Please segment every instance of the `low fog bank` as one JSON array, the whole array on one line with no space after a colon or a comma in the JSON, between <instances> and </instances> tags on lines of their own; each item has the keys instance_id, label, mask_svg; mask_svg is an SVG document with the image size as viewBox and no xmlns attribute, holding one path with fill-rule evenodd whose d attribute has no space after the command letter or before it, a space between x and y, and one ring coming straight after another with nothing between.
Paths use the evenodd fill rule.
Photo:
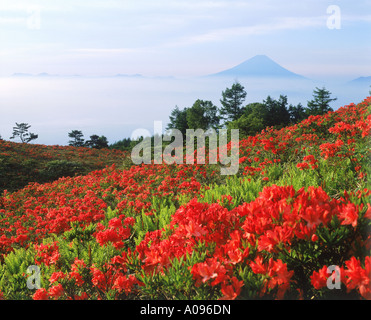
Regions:
<instances>
[{"instance_id":1,"label":"low fog bank","mask_svg":"<svg viewBox=\"0 0 371 320\"><path fill-rule=\"evenodd\" d=\"M334 109L352 102L357 103L362 101L369 93L369 84L353 85L346 83L305 80L272 79L256 78L230 78L210 77L177 79L173 78L117 77L85 78L81 77L9 77L0 79L0 135L7 141L12 134L12 127L17 123L25 122L31 125L30 131L39 135L35 143L52 145L56 144L63 145L68 145L68 132L75 129L83 132L85 139L94 134L105 135L110 143L117 141L130 136L134 130L142 128L153 132L153 121L163 121L164 129L168 122L171 110L177 105L181 109L185 107L191 107L197 99L209 100L219 107L222 91L231 86L235 80L244 86L247 93L245 104L253 102L261 102L269 96L278 99L280 94L287 95L289 104L295 104L302 103L304 107L312 97L313 88L325 86L338 100L330 104Z\"/></svg>"}]
</instances>

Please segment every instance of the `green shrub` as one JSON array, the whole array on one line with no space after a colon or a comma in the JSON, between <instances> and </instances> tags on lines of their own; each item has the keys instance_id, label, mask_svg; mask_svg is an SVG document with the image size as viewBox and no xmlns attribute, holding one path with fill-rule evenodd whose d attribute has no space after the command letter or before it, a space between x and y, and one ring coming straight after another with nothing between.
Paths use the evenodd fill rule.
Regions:
<instances>
[{"instance_id":1,"label":"green shrub","mask_svg":"<svg viewBox=\"0 0 371 320\"><path fill-rule=\"evenodd\" d=\"M46 165L44 169L41 170L41 173L46 179L50 180L54 180L58 179L62 177L69 177L81 174L84 172L84 168L82 164L78 162L73 161L61 160L52 160L54 161L49 161Z\"/></svg>"}]
</instances>

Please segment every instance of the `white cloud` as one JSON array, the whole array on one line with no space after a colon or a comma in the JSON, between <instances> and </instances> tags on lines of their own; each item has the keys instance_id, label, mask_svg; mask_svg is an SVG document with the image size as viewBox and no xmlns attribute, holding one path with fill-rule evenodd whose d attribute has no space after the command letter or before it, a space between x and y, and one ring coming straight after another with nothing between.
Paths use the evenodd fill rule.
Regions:
<instances>
[{"instance_id":1,"label":"white cloud","mask_svg":"<svg viewBox=\"0 0 371 320\"><path fill-rule=\"evenodd\" d=\"M90 54L115 54L134 53L139 51L143 51L143 49L137 48L89 48L80 48L76 49L73 49L68 51L75 53Z\"/></svg>"},{"instance_id":2,"label":"white cloud","mask_svg":"<svg viewBox=\"0 0 371 320\"><path fill-rule=\"evenodd\" d=\"M0 25L20 25L25 26L26 22L26 18L18 17L0 17Z\"/></svg>"},{"instance_id":3,"label":"white cloud","mask_svg":"<svg viewBox=\"0 0 371 320\"><path fill-rule=\"evenodd\" d=\"M187 36L181 36L171 40L156 44L141 47L131 48L81 48L69 50L70 52L79 54L94 55L115 55L131 53L135 53L152 52L167 48L188 47L199 44L214 42L221 42L231 38L244 37L275 33L285 30L294 30L306 28L325 27L326 25L326 17L308 17L304 18L296 17L288 17L286 18L278 19L270 23L236 27L230 27L215 29L199 34L195 34L196 30L190 30L189 33L194 33Z\"/></svg>"},{"instance_id":4,"label":"white cloud","mask_svg":"<svg viewBox=\"0 0 371 320\"><path fill-rule=\"evenodd\" d=\"M29 2L25 1L19 1L18 3L14 3L14 1L6 1L6 0L0 2L0 10L1 12L10 11L26 11L29 7L30 6Z\"/></svg>"},{"instance_id":5,"label":"white cloud","mask_svg":"<svg viewBox=\"0 0 371 320\"><path fill-rule=\"evenodd\" d=\"M344 1L339 1L343 23L341 32L334 31L333 36L328 31L326 24L328 16L326 10L328 5L321 0L283 1L279 3L275 0L250 1L246 0L124 0L0 0L0 38L2 73L22 72L21 68L48 69L52 73L63 73L74 68L84 71L90 69L96 72L109 72L104 68L120 68L145 74L152 73L175 73L182 67L186 72L205 67L205 62L215 69L237 60L241 60L258 53L274 53L281 57L291 53L292 61L302 61L303 51L309 51L308 55L322 61L327 56L338 56L339 49L346 43L350 43L352 59L359 59L362 49L367 46L357 39L367 39L366 28L371 19L364 0L347 5ZM41 28L36 32L27 27L28 11L31 6L39 6L41 13ZM326 55L314 55L313 49L330 45L330 52ZM354 31L353 37L346 30ZM367 65L365 57L362 64Z\"/></svg>"},{"instance_id":6,"label":"white cloud","mask_svg":"<svg viewBox=\"0 0 371 320\"><path fill-rule=\"evenodd\" d=\"M344 14L346 15L342 15L342 19L346 21L353 22L371 22L371 15L354 15Z\"/></svg>"},{"instance_id":7,"label":"white cloud","mask_svg":"<svg viewBox=\"0 0 371 320\"><path fill-rule=\"evenodd\" d=\"M176 41L163 45L168 47L189 46L195 44L211 42L222 41L235 37L242 37L276 33L280 31L289 30L295 30L309 28L326 27L326 17L321 16L319 17L286 17L270 23L245 26L221 28L222 29L215 29L205 33L183 37Z\"/></svg>"}]
</instances>

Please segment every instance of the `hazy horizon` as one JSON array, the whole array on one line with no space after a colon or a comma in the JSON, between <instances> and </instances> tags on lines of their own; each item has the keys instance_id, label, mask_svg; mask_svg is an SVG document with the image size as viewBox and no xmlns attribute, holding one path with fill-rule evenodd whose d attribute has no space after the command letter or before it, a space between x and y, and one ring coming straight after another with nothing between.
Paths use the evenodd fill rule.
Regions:
<instances>
[{"instance_id":1,"label":"hazy horizon","mask_svg":"<svg viewBox=\"0 0 371 320\"><path fill-rule=\"evenodd\" d=\"M229 69L257 55L266 55L284 68L312 80L304 85L294 82L237 79L244 85L247 95L245 103L260 102L269 95L277 99L281 93L287 95L289 103L296 104L300 102L305 106L316 86L325 86L338 100L331 105L336 108L346 104L359 102L368 95L368 85L350 86L345 83L362 76L371 76L371 45L369 39L371 24L371 0L345 1L303 0L299 2L267 0L258 1L226 0L157 0L120 1L116 0L52 0L1 0L0 6L0 136L9 140L15 122L26 122L32 126L30 131L40 135L35 143L68 145L68 132L75 129L82 130L86 138L93 134L105 135L111 143L130 136L135 129L145 128L151 131L152 121L161 120L166 126L171 111L176 105L180 108L189 107L198 99L210 100L218 107L222 91L231 86L236 79L208 79L202 77ZM19 73L36 75L45 73L62 77L11 77ZM140 74L144 77L110 77L118 74Z\"/></svg>"},{"instance_id":2,"label":"hazy horizon","mask_svg":"<svg viewBox=\"0 0 371 320\"><path fill-rule=\"evenodd\" d=\"M286 80L286 82L266 79L242 78L237 79L215 78L190 78L184 79L107 77L85 78L51 77L1 77L0 82L0 100L2 105L6 105L11 112L3 112L0 122L0 135L7 141L12 134L12 129L16 122L23 122L31 124L30 132L40 135L35 144L68 145L68 132L75 130L81 130L86 140L92 134L105 135L110 143L129 137L134 130L142 128L153 132L153 121L163 121L164 127L168 124L171 110L177 105L180 109L191 107L197 99L209 100L219 107L223 91L237 80L244 86L247 94L244 104L255 102L261 102L269 96L278 99L280 94L287 95L289 104L295 104L301 103L306 106L307 101L311 99L314 86L324 86L325 82ZM333 84L325 86L338 100L330 104L335 109L346 104L361 102L368 94L368 87Z\"/></svg>"}]
</instances>

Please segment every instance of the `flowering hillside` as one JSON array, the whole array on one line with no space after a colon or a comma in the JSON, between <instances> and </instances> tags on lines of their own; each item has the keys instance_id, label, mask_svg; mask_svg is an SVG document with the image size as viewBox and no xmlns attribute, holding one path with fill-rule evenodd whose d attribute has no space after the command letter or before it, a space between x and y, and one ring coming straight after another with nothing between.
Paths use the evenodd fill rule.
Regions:
<instances>
[{"instance_id":1,"label":"flowering hillside","mask_svg":"<svg viewBox=\"0 0 371 320\"><path fill-rule=\"evenodd\" d=\"M99 150L91 148L78 148L70 146L49 146L36 144L16 143L0 139L0 194L6 189L9 191L15 191L26 186L29 182L49 182L63 176L73 176L76 174L85 174L95 170L102 169L109 165L122 163L123 152L116 150L103 149Z\"/></svg>"},{"instance_id":2,"label":"flowering hillside","mask_svg":"<svg viewBox=\"0 0 371 320\"><path fill-rule=\"evenodd\" d=\"M238 174L226 178L219 175L216 165L162 165L156 164L136 166L123 170L114 165L82 176L69 177L45 184L32 184L14 193L4 192L0 199L0 298L5 299L219 299L371 299L371 248L370 161L371 97L356 105L351 104L322 116L312 116L298 124L278 130L268 128L260 133L240 142L240 168ZM29 266L37 266L40 271L40 283L35 282Z\"/></svg>"}]
</instances>

